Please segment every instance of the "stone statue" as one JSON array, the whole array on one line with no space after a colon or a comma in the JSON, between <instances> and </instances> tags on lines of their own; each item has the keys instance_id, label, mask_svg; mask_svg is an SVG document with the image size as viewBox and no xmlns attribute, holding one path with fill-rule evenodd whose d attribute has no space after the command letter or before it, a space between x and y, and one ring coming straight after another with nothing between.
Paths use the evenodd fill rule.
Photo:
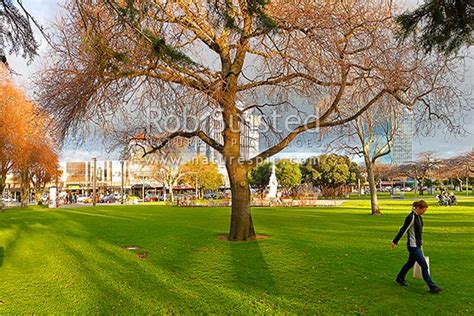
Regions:
<instances>
[{"instance_id":1,"label":"stone statue","mask_svg":"<svg viewBox=\"0 0 474 316\"><path fill-rule=\"evenodd\" d=\"M272 167L272 172L270 178L268 187L269 189L267 196L269 199L277 198L277 193L278 183L275 171L275 165L273 162Z\"/></svg>"}]
</instances>

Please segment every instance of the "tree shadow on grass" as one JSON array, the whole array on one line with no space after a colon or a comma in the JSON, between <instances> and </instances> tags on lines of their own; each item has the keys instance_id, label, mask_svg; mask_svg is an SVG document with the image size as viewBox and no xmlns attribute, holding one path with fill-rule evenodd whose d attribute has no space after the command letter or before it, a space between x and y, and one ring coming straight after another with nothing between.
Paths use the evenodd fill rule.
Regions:
<instances>
[{"instance_id":1,"label":"tree shadow on grass","mask_svg":"<svg viewBox=\"0 0 474 316\"><path fill-rule=\"evenodd\" d=\"M229 242L229 246L233 269L234 269L235 282L238 287L243 290L248 290L257 289L268 293L273 292L274 294L275 281L268 265L262 253L259 241L253 241L251 242L242 243L234 242Z\"/></svg>"},{"instance_id":2,"label":"tree shadow on grass","mask_svg":"<svg viewBox=\"0 0 474 316\"><path fill-rule=\"evenodd\" d=\"M113 245L103 241L94 245L94 250L90 254L85 253L86 249L81 247L76 249L72 244L66 247L67 252L80 267L79 271L80 277L89 285L89 289L91 301L89 305L90 311L102 313L112 311L120 313L129 313L133 311L141 313L189 313L189 311L215 312L219 310L220 306L213 306L214 300L233 301L233 305L237 306L242 303L229 295L229 291L224 286L203 280L198 282L188 279L179 273L171 273L166 268L150 260L141 261L132 255L115 251Z\"/></svg>"},{"instance_id":3,"label":"tree shadow on grass","mask_svg":"<svg viewBox=\"0 0 474 316\"><path fill-rule=\"evenodd\" d=\"M104 307L109 311L115 308L121 302L127 302L127 297L113 286L113 279L110 273L99 272L99 268L103 268L103 262L99 261L95 258L89 258L79 250L71 247L65 247L66 251L74 260L78 265L78 270L80 273L81 278L87 279L88 286L88 291L95 294L90 297L92 300L88 303L92 311L95 307L99 309Z\"/></svg>"}]
</instances>

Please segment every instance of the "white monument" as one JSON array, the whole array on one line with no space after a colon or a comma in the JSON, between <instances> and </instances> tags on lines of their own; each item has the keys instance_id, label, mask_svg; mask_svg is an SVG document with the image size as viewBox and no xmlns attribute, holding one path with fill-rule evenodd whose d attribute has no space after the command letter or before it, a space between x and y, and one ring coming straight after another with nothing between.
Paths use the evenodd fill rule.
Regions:
<instances>
[{"instance_id":1,"label":"white monument","mask_svg":"<svg viewBox=\"0 0 474 316\"><path fill-rule=\"evenodd\" d=\"M57 187L53 186L54 187L50 187L49 192L49 201L48 208L58 208L58 202L59 204L58 195L58 191Z\"/></svg>"},{"instance_id":2,"label":"white monument","mask_svg":"<svg viewBox=\"0 0 474 316\"><path fill-rule=\"evenodd\" d=\"M275 171L275 164L272 164L272 172L270 178L268 187L269 189L267 196L269 199L277 198L277 193L278 183Z\"/></svg>"}]
</instances>

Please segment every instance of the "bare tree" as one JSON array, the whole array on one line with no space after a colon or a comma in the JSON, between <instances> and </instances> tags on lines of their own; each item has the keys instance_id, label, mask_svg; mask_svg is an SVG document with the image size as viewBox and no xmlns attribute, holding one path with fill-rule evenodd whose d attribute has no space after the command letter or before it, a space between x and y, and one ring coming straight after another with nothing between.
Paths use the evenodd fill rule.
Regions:
<instances>
[{"instance_id":1,"label":"bare tree","mask_svg":"<svg viewBox=\"0 0 474 316\"><path fill-rule=\"evenodd\" d=\"M232 207L229 240L248 240L256 237L250 210L250 193L247 174L258 163L286 148L299 134L318 128L327 129L350 122L386 98L413 108L436 87L434 82L450 71L451 62L439 63L436 58L419 54L412 43L399 44L395 37L396 24L392 18L392 7L387 1L315 1L311 0L295 1L224 0L210 1L129 1L99 0L92 3L87 0L77 0L66 5L67 12L59 21L50 65L42 71L40 81L42 89L39 96L42 104L56 119L63 134L85 121L110 122L111 117L130 117L130 107L145 111L152 104L166 114L179 114L186 122L185 112L192 109L192 116L199 118L206 113L219 113L224 128L218 134L212 134L202 127L161 130L162 138L150 137L148 154L158 151L176 137L198 138L223 156L228 173L232 191ZM242 116L248 111L256 111L261 114L269 132L275 135L273 143L256 157L246 158L242 154L241 133L244 123ZM303 118L301 100L312 102L319 111L280 131L269 119L269 110L283 112L292 110ZM458 110L432 101L426 103L431 115L443 116ZM163 102L171 94L178 103Z\"/></svg>"},{"instance_id":2,"label":"bare tree","mask_svg":"<svg viewBox=\"0 0 474 316\"><path fill-rule=\"evenodd\" d=\"M386 163L379 163L381 162L377 163L373 166L374 171L374 175L377 183L381 183L383 180L387 180L391 182L395 179L401 177L398 173L398 166L394 164Z\"/></svg>"},{"instance_id":3,"label":"bare tree","mask_svg":"<svg viewBox=\"0 0 474 316\"><path fill-rule=\"evenodd\" d=\"M419 188L423 183L425 179L435 174L437 170L440 166L442 162L432 151L428 151L426 152L422 152L418 154L418 158L415 162L401 165L399 167L399 174L405 176L409 177L415 180L415 190L414 188L415 196L419 192L423 195L423 190Z\"/></svg>"},{"instance_id":4,"label":"bare tree","mask_svg":"<svg viewBox=\"0 0 474 316\"><path fill-rule=\"evenodd\" d=\"M153 179L162 183L168 190L169 198L172 203L174 202L174 194L173 187L177 185L179 180L186 175L181 171L180 167L183 162L182 156L189 143L187 139L181 139L175 138L166 146L159 151L149 154L143 155L151 150L149 143L151 139L145 137L145 134L139 134L128 140L126 156L130 161L142 166L147 169L147 174Z\"/></svg>"},{"instance_id":5,"label":"bare tree","mask_svg":"<svg viewBox=\"0 0 474 316\"><path fill-rule=\"evenodd\" d=\"M400 116L399 112L404 110L392 104L384 104L368 110L357 118L339 130L337 138L332 142L330 147L334 147L337 150L341 150L350 155L356 155L364 158L365 169L371 197L371 215L380 215L381 213L378 202L375 173L375 167L377 160L389 154L391 150L394 138L398 134L398 129Z\"/></svg>"},{"instance_id":6,"label":"bare tree","mask_svg":"<svg viewBox=\"0 0 474 316\"><path fill-rule=\"evenodd\" d=\"M463 189L463 183L465 180L466 188L466 193L468 193L469 187L469 178L473 177L474 169L474 151L471 151L448 159L444 159L440 164L440 168L437 170L436 175L439 179L455 179L459 181L461 192Z\"/></svg>"}]
</instances>

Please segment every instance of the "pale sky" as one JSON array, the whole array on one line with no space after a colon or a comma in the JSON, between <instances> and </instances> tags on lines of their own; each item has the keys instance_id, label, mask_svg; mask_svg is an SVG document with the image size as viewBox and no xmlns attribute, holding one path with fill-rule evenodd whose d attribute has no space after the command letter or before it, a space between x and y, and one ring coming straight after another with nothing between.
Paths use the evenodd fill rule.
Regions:
<instances>
[{"instance_id":1,"label":"pale sky","mask_svg":"<svg viewBox=\"0 0 474 316\"><path fill-rule=\"evenodd\" d=\"M414 154L424 151L433 151L442 157L448 157L463 152L471 150L474 146L474 111L471 111L466 117L465 122L465 126L469 134L463 137L459 136L445 136L442 130L438 131L436 136L428 137L419 137L414 140ZM14 78L17 83L25 89L26 93L31 93L31 78L33 74L41 68L41 64L44 62L43 57L48 48L46 41L37 34L37 40L41 43L39 54L32 63L28 65L21 57L13 56L7 56L11 68L19 75ZM40 24L47 28L50 26L61 9L59 3L63 1L47 0L23 0L24 6L30 11ZM110 154L101 146L99 141L94 145L78 147L76 146L69 146L62 150L61 156L62 160L88 160L94 156L100 159L118 159L117 154L114 153ZM465 85L466 91L473 91L474 87L471 78L474 78L474 62L469 59ZM473 56L474 49L470 49L471 56ZM314 150L312 153L307 153L309 155L314 154ZM299 153L305 155L306 153Z\"/></svg>"}]
</instances>

